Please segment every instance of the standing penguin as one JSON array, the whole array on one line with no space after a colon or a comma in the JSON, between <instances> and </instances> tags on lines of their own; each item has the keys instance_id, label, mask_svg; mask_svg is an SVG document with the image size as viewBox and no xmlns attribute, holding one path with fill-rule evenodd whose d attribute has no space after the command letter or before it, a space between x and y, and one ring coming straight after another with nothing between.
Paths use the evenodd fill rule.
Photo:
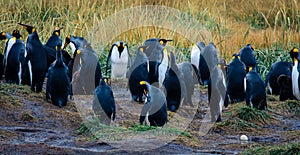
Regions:
<instances>
[{"instance_id":1,"label":"standing penguin","mask_svg":"<svg viewBox=\"0 0 300 155\"><path fill-rule=\"evenodd\" d=\"M7 49L9 41L12 37L12 35L7 32L0 32L0 40L6 40L4 50L4 55L0 53L0 80L3 78L4 72L5 56Z\"/></svg>"},{"instance_id":2,"label":"standing penguin","mask_svg":"<svg viewBox=\"0 0 300 155\"><path fill-rule=\"evenodd\" d=\"M26 29L29 34L27 39L26 48L26 65L27 63L29 67L31 86L31 90L38 93L42 91L42 88L46 73L48 69L47 62L47 54L43 47L43 45L40 40L37 32L34 26L27 25L19 23L18 24L22 26Z\"/></svg>"},{"instance_id":3,"label":"standing penguin","mask_svg":"<svg viewBox=\"0 0 300 155\"><path fill-rule=\"evenodd\" d=\"M63 28L64 27L57 28L59 27L56 27L52 34L45 45L46 52L47 51L51 52L52 51L57 49L55 49L57 45L61 45L62 41L62 39L60 37L60 32ZM62 49L62 54L64 63L67 65L68 65L69 61L72 59L70 55L69 55L67 51L63 50ZM54 50L51 50L52 49ZM51 57L50 58L51 60Z\"/></svg>"},{"instance_id":4,"label":"standing penguin","mask_svg":"<svg viewBox=\"0 0 300 155\"><path fill-rule=\"evenodd\" d=\"M163 59L163 51L165 46L167 42L172 41L172 40L161 39L157 38L153 38L146 40L143 45L148 47L146 49L144 52L147 56L149 61L149 83L152 84L158 82L159 82L159 66L161 63Z\"/></svg>"},{"instance_id":5,"label":"standing penguin","mask_svg":"<svg viewBox=\"0 0 300 155\"><path fill-rule=\"evenodd\" d=\"M280 86L277 82L278 77L281 75L291 76L293 64L289 62L285 62L279 61L281 62L276 62L272 64L271 68L266 77L265 84L265 86L267 86L270 93L270 94L279 95L280 91Z\"/></svg>"},{"instance_id":6,"label":"standing penguin","mask_svg":"<svg viewBox=\"0 0 300 155\"><path fill-rule=\"evenodd\" d=\"M56 61L49 67L48 74L48 78L46 86L46 99L47 99L51 98L52 104L56 105L60 107L64 106L67 104L68 96L70 93L70 80L68 76L68 69L66 65L64 63L62 59L61 46L60 44L60 46L56 46L57 51L56 56Z\"/></svg>"},{"instance_id":7,"label":"standing penguin","mask_svg":"<svg viewBox=\"0 0 300 155\"><path fill-rule=\"evenodd\" d=\"M265 87L264 83L259 75L256 71L257 70L252 69L252 67L249 67L249 71L246 76L246 95L245 97L246 101L246 105L262 110L265 110L266 106L267 108L266 96Z\"/></svg>"},{"instance_id":8,"label":"standing penguin","mask_svg":"<svg viewBox=\"0 0 300 155\"><path fill-rule=\"evenodd\" d=\"M203 57L205 60L209 69L210 73L210 77L208 81L208 97L211 116L211 121L213 122L217 121L218 122L222 120L221 118L222 110L223 105L227 106L228 104L228 99L226 91L226 87L225 78L222 71L218 66L218 58L216 46L215 47L214 43L209 43L203 50Z\"/></svg>"},{"instance_id":9,"label":"standing penguin","mask_svg":"<svg viewBox=\"0 0 300 155\"><path fill-rule=\"evenodd\" d=\"M167 121L167 111L166 98L164 94L160 89L150 85L149 83L145 81L141 81L140 84L142 86L144 93L144 94L146 97L145 103L142 109L140 116L140 124L147 124L151 126L163 126Z\"/></svg>"},{"instance_id":10,"label":"standing penguin","mask_svg":"<svg viewBox=\"0 0 300 155\"><path fill-rule=\"evenodd\" d=\"M179 69L176 63L176 59L174 54L171 52L169 53L170 62L170 66L167 71L165 79L163 83L164 86L167 94L166 96L167 100L167 106L169 110L173 112L177 111L186 96L186 88L183 74Z\"/></svg>"},{"instance_id":11,"label":"standing penguin","mask_svg":"<svg viewBox=\"0 0 300 155\"><path fill-rule=\"evenodd\" d=\"M241 49L240 49L239 53L240 59L246 66L247 72L249 72L249 67L253 67L251 68L257 70L257 64L256 59L254 53L254 49L253 49L251 44L247 44L246 46Z\"/></svg>"},{"instance_id":12,"label":"standing penguin","mask_svg":"<svg viewBox=\"0 0 300 155\"><path fill-rule=\"evenodd\" d=\"M70 75L72 82L72 84L75 84L77 88L74 89L72 85L72 90L75 90L77 94L92 94L93 90L99 85L100 80L102 77L101 68L100 64L98 60L98 56L86 39L82 38L84 37L79 37L70 35L66 37L63 49L64 49L69 43L73 54L73 58L74 59L69 62L68 67L70 71ZM96 72L91 72L93 70ZM76 77L76 80L73 78ZM94 83L92 82L90 81L94 81Z\"/></svg>"},{"instance_id":13,"label":"standing penguin","mask_svg":"<svg viewBox=\"0 0 300 155\"><path fill-rule=\"evenodd\" d=\"M300 68L299 63L300 57L299 53L299 49L298 48L294 48L290 51L290 55L293 60L292 77L292 83L293 95L298 99L296 100L300 100L300 92L299 88L300 84L299 72Z\"/></svg>"},{"instance_id":14,"label":"standing penguin","mask_svg":"<svg viewBox=\"0 0 300 155\"><path fill-rule=\"evenodd\" d=\"M186 95L183 102L187 104L192 106L193 105L192 100L192 96L194 92L194 82L195 84L198 80L197 73L196 75L197 70L195 69L191 63L187 62L183 62L177 65L179 70L180 70L183 75L183 80L185 87Z\"/></svg>"},{"instance_id":15,"label":"standing penguin","mask_svg":"<svg viewBox=\"0 0 300 155\"><path fill-rule=\"evenodd\" d=\"M112 121L114 121L116 116L116 107L113 92L109 86L108 87L106 79L102 78L98 87L96 88L94 97L93 104L92 108L94 113L99 119L101 123L108 124Z\"/></svg>"},{"instance_id":16,"label":"standing penguin","mask_svg":"<svg viewBox=\"0 0 300 155\"><path fill-rule=\"evenodd\" d=\"M227 84L227 92L229 96L231 103L241 102L244 101L245 97L245 89L246 81L245 76L246 78L246 73L245 69L246 67L244 63L240 60L238 55L234 53L232 61L227 65L227 74L226 78Z\"/></svg>"},{"instance_id":17,"label":"standing penguin","mask_svg":"<svg viewBox=\"0 0 300 155\"><path fill-rule=\"evenodd\" d=\"M137 53L133 61L131 66L128 71L126 76L129 80L128 82L130 91L132 96L132 100L138 102L143 102L143 89L139 82L142 81L149 81L148 66L148 62L147 57L144 52L143 52L146 47L144 46L142 46L138 48Z\"/></svg>"},{"instance_id":18,"label":"standing penguin","mask_svg":"<svg viewBox=\"0 0 300 155\"><path fill-rule=\"evenodd\" d=\"M122 42L116 42L112 45L107 58L106 65L106 74L107 76L108 64L109 58L111 62L111 78L125 78L126 76L127 67L130 66L130 57L127 44L121 41Z\"/></svg>"},{"instance_id":19,"label":"standing penguin","mask_svg":"<svg viewBox=\"0 0 300 155\"><path fill-rule=\"evenodd\" d=\"M13 36L14 37L10 39L7 50L5 53L4 73L6 82L10 83L21 84L22 66L22 61L24 61L25 47L24 43L20 40L21 36L18 30L14 30L12 34Z\"/></svg>"},{"instance_id":20,"label":"standing penguin","mask_svg":"<svg viewBox=\"0 0 300 155\"><path fill-rule=\"evenodd\" d=\"M164 49L163 52L163 58L161 64L159 65L158 72L159 70L158 75L159 88L160 87L162 87L164 79L165 79L165 77L168 67L168 62L169 62L168 58L168 54L167 49Z\"/></svg>"},{"instance_id":21,"label":"standing penguin","mask_svg":"<svg viewBox=\"0 0 300 155\"><path fill-rule=\"evenodd\" d=\"M197 44L195 44L192 46L191 57L191 62L195 67L196 65L197 70L199 70L200 56L201 52L205 46L205 43L203 42L197 42Z\"/></svg>"}]
</instances>

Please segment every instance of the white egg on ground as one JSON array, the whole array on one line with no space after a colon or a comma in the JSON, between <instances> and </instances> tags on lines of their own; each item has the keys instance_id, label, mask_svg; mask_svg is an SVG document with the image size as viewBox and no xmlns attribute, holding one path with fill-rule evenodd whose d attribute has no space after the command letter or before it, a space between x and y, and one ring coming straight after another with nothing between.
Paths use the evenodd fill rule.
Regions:
<instances>
[{"instance_id":1,"label":"white egg on ground","mask_svg":"<svg viewBox=\"0 0 300 155\"><path fill-rule=\"evenodd\" d=\"M245 135L241 135L240 138L241 141L248 141L248 137Z\"/></svg>"}]
</instances>

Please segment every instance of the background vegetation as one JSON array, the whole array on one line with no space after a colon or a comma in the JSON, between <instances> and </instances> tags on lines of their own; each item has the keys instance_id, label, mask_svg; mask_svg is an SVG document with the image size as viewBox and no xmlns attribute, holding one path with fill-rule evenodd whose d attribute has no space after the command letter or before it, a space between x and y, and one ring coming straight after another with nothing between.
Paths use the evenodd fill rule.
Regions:
<instances>
[{"instance_id":1,"label":"background vegetation","mask_svg":"<svg viewBox=\"0 0 300 155\"><path fill-rule=\"evenodd\" d=\"M93 0L63 0L40 1L38 0L25 1L15 0L0 0L2 8L0 11L0 23L1 31L11 32L15 29L22 29L16 24L20 22L33 25L37 27L42 42L46 42L55 26L64 26L61 37L64 38L69 34L82 36L88 39L99 55L101 60L105 59L111 43L117 40L122 40L128 43L131 48L142 43L146 39L151 37L170 38L175 40L169 44L180 50L176 53L179 61L188 60L191 44L188 39L176 33L166 29L154 27L140 27L133 29L121 34L109 43L104 44L100 43L103 36L95 36L95 32L101 32L99 24L108 17L119 11L133 7L143 5L159 5L171 7L179 10L187 14L201 23L210 31L211 39L217 46L221 56L229 60L232 53L237 53L239 49L248 43L253 44L259 56L257 56L262 67L261 73L265 74L271 63L278 60L289 60L288 55L288 51L295 46L299 46L299 39L300 12L299 14L300 3L295 0L255 0L249 1L243 0L239 1L233 0L190 0L184 1L162 0L141 0L137 1L131 0L105 0L101 1ZM28 35L22 28L23 39ZM129 19L137 18L137 15L132 15ZM116 26L122 27L122 22ZM131 49L131 53L136 52ZM118 18L127 18L121 16Z\"/></svg>"}]
</instances>

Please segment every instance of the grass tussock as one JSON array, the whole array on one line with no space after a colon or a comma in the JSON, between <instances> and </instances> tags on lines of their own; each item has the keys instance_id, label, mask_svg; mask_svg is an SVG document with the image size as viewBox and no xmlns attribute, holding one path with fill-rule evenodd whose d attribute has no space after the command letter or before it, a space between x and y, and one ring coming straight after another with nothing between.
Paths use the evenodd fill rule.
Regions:
<instances>
[{"instance_id":1,"label":"grass tussock","mask_svg":"<svg viewBox=\"0 0 300 155\"><path fill-rule=\"evenodd\" d=\"M278 108L288 113L292 113L294 115L299 115L300 113L300 102L295 100L287 100L282 103L278 105Z\"/></svg>"},{"instance_id":2,"label":"grass tussock","mask_svg":"<svg viewBox=\"0 0 300 155\"><path fill-rule=\"evenodd\" d=\"M94 117L90 117L85 121L83 122L77 130L77 134L79 134L92 137L92 139L111 140L123 140L127 138L139 136L144 137L147 135L154 136L158 138L166 139L171 137L172 136L182 136L188 138L192 138L191 134L187 132L178 130L178 129L166 126L162 127L157 127L144 125L136 124L136 123L128 127L115 125L114 124L110 125L111 126L100 123L98 119ZM146 135L144 134L147 133Z\"/></svg>"},{"instance_id":3,"label":"grass tussock","mask_svg":"<svg viewBox=\"0 0 300 155\"><path fill-rule=\"evenodd\" d=\"M245 131L250 132L257 132L261 129L261 125L267 124L271 123L270 122L273 118L268 112L264 110L260 110L243 105L239 104L235 104L231 106L229 111L225 112L224 114L227 118L227 119L220 122L216 123L210 131L211 132L224 132L228 133L245 132Z\"/></svg>"},{"instance_id":4,"label":"grass tussock","mask_svg":"<svg viewBox=\"0 0 300 155\"><path fill-rule=\"evenodd\" d=\"M283 155L281 154L288 155L294 155L299 154L300 150L300 143L299 142L295 143L292 143L286 144L282 146L265 146L252 149L248 150L246 150L240 154L247 155L253 155L251 154L264 155L266 154L271 155Z\"/></svg>"}]
</instances>

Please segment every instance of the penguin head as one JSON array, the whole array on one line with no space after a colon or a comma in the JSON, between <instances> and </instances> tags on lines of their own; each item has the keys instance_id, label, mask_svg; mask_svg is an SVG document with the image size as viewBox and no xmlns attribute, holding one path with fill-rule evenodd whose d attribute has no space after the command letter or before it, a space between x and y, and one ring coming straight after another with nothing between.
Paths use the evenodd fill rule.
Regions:
<instances>
[{"instance_id":1,"label":"penguin head","mask_svg":"<svg viewBox=\"0 0 300 155\"><path fill-rule=\"evenodd\" d=\"M119 53L119 57L121 57L121 55L125 48L126 50L128 48L126 43L125 43L121 41L119 42L117 42L112 45L111 50L114 50L114 48L118 48L117 49Z\"/></svg>"},{"instance_id":2,"label":"penguin head","mask_svg":"<svg viewBox=\"0 0 300 155\"><path fill-rule=\"evenodd\" d=\"M6 38L6 32L1 32L0 36L0 40L5 40Z\"/></svg>"},{"instance_id":3,"label":"penguin head","mask_svg":"<svg viewBox=\"0 0 300 155\"><path fill-rule=\"evenodd\" d=\"M143 90L143 92L147 99L147 102L145 103L150 102L151 98L149 94L150 84L148 82L144 81L140 81L140 84Z\"/></svg>"},{"instance_id":4,"label":"penguin head","mask_svg":"<svg viewBox=\"0 0 300 155\"><path fill-rule=\"evenodd\" d=\"M18 39L19 39L23 36L19 33L19 30L14 30L12 34L12 36Z\"/></svg>"},{"instance_id":5,"label":"penguin head","mask_svg":"<svg viewBox=\"0 0 300 155\"><path fill-rule=\"evenodd\" d=\"M102 77L100 81L99 85L103 85L101 86L106 85L111 85L111 83L108 77Z\"/></svg>"},{"instance_id":6,"label":"penguin head","mask_svg":"<svg viewBox=\"0 0 300 155\"><path fill-rule=\"evenodd\" d=\"M254 49L252 45L253 44L248 44L245 46L249 47L253 52L254 50Z\"/></svg>"},{"instance_id":7,"label":"penguin head","mask_svg":"<svg viewBox=\"0 0 300 155\"><path fill-rule=\"evenodd\" d=\"M60 36L60 30L64 28L62 27L56 27L54 31L53 30L53 35Z\"/></svg>"},{"instance_id":8,"label":"penguin head","mask_svg":"<svg viewBox=\"0 0 300 155\"><path fill-rule=\"evenodd\" d=\"M65 41L63 49L67 48L66 47L70 42L70 40L71 36L69 34L65 39Z\"/></svg>"},{"instance_id":9,"label":"penguin head","mask_svg":"<svg viewBox=\"0 0 300 155\"><path fill-rule=\"evenodd\" d=\"M168 43L166 42L170 42L174 40L166 39L159 39L159 43L164 46Z\"/></svg>"},{"instance_id":10,"label":"penguin head","mask_svg":"<svg viewBox=\"0 0 300 155\"><path fill-rule=\"evenodd\" d=\"M31 34L35 32L35 27L33 26L20 23L17 24L21 25L24 29L25 28L28 33Z\"/></svg>"},{"instance_id":11,"label":"penguin head","mask_svg":"<svg viewBox=\"0 0 300 155\"><path fill-rule=\"evenodd\" d=\"M196 46L197 44L197 46L200 50L201 52L204 47L205 47L205 43L203 42L197 42Z\"/></svg>"},{"instance_id":12,"label":"penguin head","mask_svg":"<svg viewBox=\"0 0 300 155\"><path fill-rule=\"evenodd\" d=\"M293 61L293 63L298 62L299 58L299 49L295 47L290 51L290 55Z\"/></svg>"}]
</instances>

